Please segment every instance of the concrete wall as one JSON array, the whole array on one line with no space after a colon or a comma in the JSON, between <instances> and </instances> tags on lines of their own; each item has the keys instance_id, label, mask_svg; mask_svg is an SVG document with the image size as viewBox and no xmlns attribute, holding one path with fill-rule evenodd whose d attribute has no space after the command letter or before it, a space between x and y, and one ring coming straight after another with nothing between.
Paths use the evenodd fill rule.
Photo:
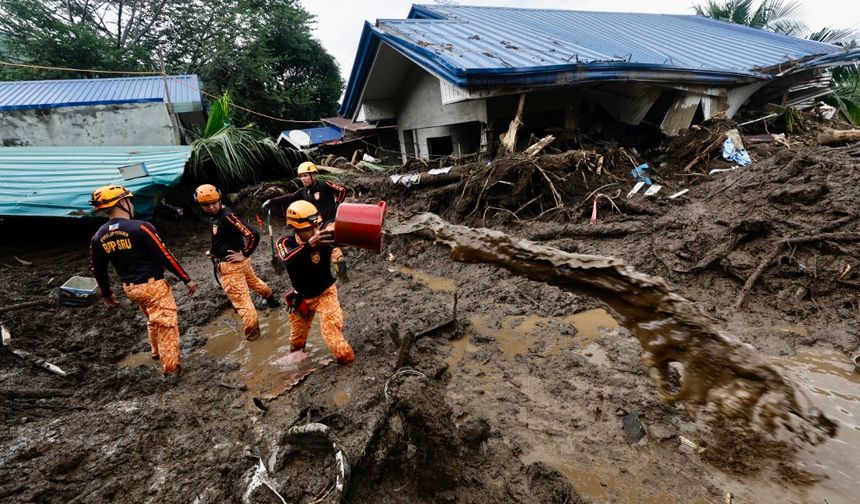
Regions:
<instances>
[{"instance_id":1,"label":"concrete wall","mask_svg":"<svg viewBox=\"0 0 860 504\"><path fill-rule=\"evenodd\" d=\"M395 100L398 130L401 142L401 150L405 156L414 156L416 152L407 152L405 147L411 143L403 135L413 135L418 157L428 157L427 138L451 136L454 147L454 154L474 152L477 148L474 144L480 145L479 139L466 138L475 127L467 127L462 123L486 123L486 104L484 100L454 103L443 105L439 79L421 68L413 65L401 85Z\"/></svg>"},{"instance_id":2,"label":"concrete wall","mask_svg":"<svg viewBox=\"0 0 860 504\"><path fill-rule=\"evenodd\" d=\"M164 103L139 103L140 104L105 105L26 110L0 111L0 146L92 146L176 145L169 115Z\"/></svg>"}]
</instances>

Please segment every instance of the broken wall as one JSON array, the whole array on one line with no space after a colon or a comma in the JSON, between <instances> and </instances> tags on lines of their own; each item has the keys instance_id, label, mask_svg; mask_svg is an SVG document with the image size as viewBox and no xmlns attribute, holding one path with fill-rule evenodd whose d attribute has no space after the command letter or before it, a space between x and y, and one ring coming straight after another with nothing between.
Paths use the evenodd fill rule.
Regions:
<instances>
[{"instance_id":1,"label":"broken wall","mask_svg":"<svg viewBox=\"0 0 860 504\"><path fill-rule=\"evenodd\" d=\"M487 123L487 109L485 100L468 101L448 104L443 104L439 81L437 77L414 65L406 76L395 99L398 130L404 162L407 156L430 157L430 139L450 138L453 154L467 154L476 151L482 143L480 136L480 126L477 135L471 134L476 129L466 124L473 123Z\"/></svg>"},{"instance_id":2,"label":"broken wall","mask_svg":"<svg viewBox=\"0 0 860 504\"><path fill-rule=\"evenodd\" d=\"M0 145L5 146L132 146L155 145L177 145L170 118L165 103L135 103L131 104L83 106L42 109L13 110L0 112Z\"/></svg>"}]
</instances>

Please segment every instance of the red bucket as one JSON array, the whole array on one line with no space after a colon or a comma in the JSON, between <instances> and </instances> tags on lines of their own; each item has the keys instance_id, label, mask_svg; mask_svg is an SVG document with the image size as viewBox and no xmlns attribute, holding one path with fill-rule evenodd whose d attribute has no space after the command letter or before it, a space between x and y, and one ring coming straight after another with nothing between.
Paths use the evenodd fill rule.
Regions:
<instances>
[{"instance_id":1,"label":"red bucket","mask_svg":"<svg viewBox=\"0 0 860 504\"><path fill-rule=\"evenodd\" d=\"M376 205L347 203L340 204L337 211L334 230L334 239L339 244L370 250L378 253L382 251L383 245L382 231L384 216L387 206L384 201Z\"/></svg>"}]
</instances>

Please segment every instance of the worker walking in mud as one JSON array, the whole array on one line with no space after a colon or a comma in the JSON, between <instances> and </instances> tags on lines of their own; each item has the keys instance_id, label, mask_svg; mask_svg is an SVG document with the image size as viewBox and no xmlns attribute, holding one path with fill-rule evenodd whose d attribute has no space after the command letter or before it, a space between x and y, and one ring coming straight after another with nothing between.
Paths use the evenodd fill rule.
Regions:
<instances>
[{"instance_id":1,"label":"worker walking in mud","mask_svg":"<svg viewBox=\"0 0 860 504\"><path fill-rule=\"evenodd\" d=\"M333 231L320 228L322 219L316 207L309 202L302 200L290 204L287 210L287 224L294 232L276 243L277 254L284 262L294 290L286 296L290 315L291 331L290 336L291 352L303 351L314 316L319 312L322 337L339 364L348 364L356 360L353 350L343 335L343 316L331 267L333 243Z\"/></svg>"},{"instance_id":2,"label":"worker walking in mud","mask_svg":"<svg viewBox=\"0 0 860 504\"><path fill-rule=\"evenodd\" d=\"M347 192L345 187L330 181L325 181L318 179L318 168L314 163L307 161L300 164L297 171L302 187L296 191L290 194L266 200L262 205L263 210L268 210L272 204L282 205L287 207L294 202L303 200L312 203L317 209L321 218L321 229L333 229L338 207L345 199ZM346 263L341 248L335 247L332 251L332 261L336 273L346 281Z\"/></svg>"},{"instance_id":3,"label":"worker walking in mud","mask_svg":"<svg viewBox=\"0 0 860 504\"><path fill-rule=\"evenodd\" d=\"M222 204L220 190L211 184L205 184L198 187L193 195L203 212L210 216L212 239L211 248L205 253L214 261L216 277L242 320L244 333L247 340L257 340L261 335L258 315L250 294L251 289L264 299L265 306L272 308L281 306L274 296L271 288L254 273L250 257L258 245L260 235L258 231L234 214L232 210Z\"/></svg>"},{"instance_id":4,"label":"worker walking in mud","mask_svg":"<svg viewBox=\"0 0 860 504\"><path fill-rule=\"evenodd\" d=\"M119 304L111 289L107 267L110 262L123 283L123 289L129 299L138 305L147 319L147 326L152 359L160 360L165 373L181 374L177 307L173 293L163 274L165 268L185 283L189 294L194 294L196 285L163 243L156 230L150 223L134 219L134 207L131 199L133 194L122 186L109 185L98 188L92 193L91 204L96 210L107 211L109 219L95 234L90 242L91 269L100 289L103 303L109 307L115 307Z\"/></svg>"}]
</instances>

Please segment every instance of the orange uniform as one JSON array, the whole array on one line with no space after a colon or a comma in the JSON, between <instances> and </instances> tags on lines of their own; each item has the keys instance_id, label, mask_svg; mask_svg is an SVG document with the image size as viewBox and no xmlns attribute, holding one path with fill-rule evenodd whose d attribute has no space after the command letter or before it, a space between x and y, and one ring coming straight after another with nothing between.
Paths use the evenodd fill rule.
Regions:
<instances>
[{"instance_id":1,"label":"orange uniform","mask_svg":"<svg viewBox=\"0 0 860 504\"><path fill-rule=\"evenodd\" d=\"M268 301L272 298L273 293L271 288L254 273L250 257L259 242L259 232L234 214L228 207L222 206L220 210L211 217L212 233L212 246L209 252L211 256L219 260L218 269L221 284L232 304L242 319L244 333L248 339L254 340L260 336L258 313L249 294L252 290ZM237 262L226 261L227 256L233 252L241 252L244 259ZM270 306L275 306L275 302L269 302Z\"/></svg>"},{"instance_id":2,"label":"orange uniform","mask_svg":"<svg viewBox=\"0 0 860 504\"><path fill-rule=\"evenodd\" d=\"M163 277L165 267L187 284L192 281L166 247L151 224L134 219L114 218L103 225L92 238L90 246L91 268L104 298L113 298L106 266L111 263L122 281L124 290L128 298L138 305L146 317L152 356L161 359L164 372L174 372L180 364L179 351L179 332L176 302L170 287Z\"/></svg>"},{"instance_id":3,"label":"orange uniform","mask_svg":"<svg viewBox=\"0 0 860 504\"><path fill-rule=\"evenodd\" d=\"M331 259L332 247L328 245L310 246L294 234L279 240L276 246L278 254L284 262L294 290L298 296L292 305L304 304L301 309L293 309L290 314L291 330L291 351L302 350L305 346L313 318L319 312L322 337L339 364L347 364L355 361L355 353L343 335L343 316L331 270Z\"/></svg>"}]
</instances>

